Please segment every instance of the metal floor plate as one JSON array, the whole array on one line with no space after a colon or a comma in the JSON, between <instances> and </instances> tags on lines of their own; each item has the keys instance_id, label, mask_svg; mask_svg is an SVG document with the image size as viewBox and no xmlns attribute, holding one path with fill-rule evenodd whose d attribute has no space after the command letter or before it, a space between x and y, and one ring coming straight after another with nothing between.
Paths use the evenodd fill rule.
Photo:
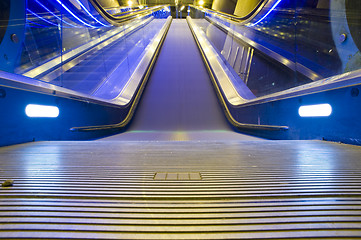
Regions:
<instances>
[{"instance_id":1,"label":"metal floor plate","mask_svg":"<svg viewBox=\"0 0 361 240\"><path fill-rule=\"evenodd\" d=\"M317 238L340 239L361 238L361 147L316 141L228 141L140 142L95 141L91 142L39 142L0 148L0 180L14 179L14 186L2 187L0 193L0 238L5 239L207 239L296 239ZM157 179L156 174L170 173L178 177ZM198 174L201 179L190 179L190 173Z\"/></svg>"}]
</instances>

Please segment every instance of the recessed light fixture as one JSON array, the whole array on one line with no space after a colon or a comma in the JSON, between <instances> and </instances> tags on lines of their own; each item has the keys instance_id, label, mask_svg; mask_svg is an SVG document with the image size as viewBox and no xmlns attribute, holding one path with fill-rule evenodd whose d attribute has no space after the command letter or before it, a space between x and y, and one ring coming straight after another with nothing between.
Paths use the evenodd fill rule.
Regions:
<instances>
[{"instance_id":1,"label":"recessed light fixture","mask_svg":"<svg viewBox=\"0 0 361 240\"><path fill-rule=\"evenodd\" d=\"M34 104L28 104L25 109L25 112L28 117L40 117L55 118L59 116L59 108L55 106L40 105Z\"/></svg>"},{"instance_id":2,"label":"recessed light fixture","mask_svg":"<svg viewBox=\"0 0 361 240\"><path fill-rule=\"evenodd\" d=\"M299 107L299 108L298 112L301 117L327 117L331 115L332 113L332 108L330 104L317 104L315 105L306 105Z\"/></svg>"}]
</instances>

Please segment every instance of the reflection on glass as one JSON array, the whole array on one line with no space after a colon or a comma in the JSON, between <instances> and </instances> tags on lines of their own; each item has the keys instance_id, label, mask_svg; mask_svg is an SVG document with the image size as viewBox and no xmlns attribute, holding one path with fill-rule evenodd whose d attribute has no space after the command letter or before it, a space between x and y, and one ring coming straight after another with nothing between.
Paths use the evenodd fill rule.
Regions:
<instances>
[{"instance_id":1,"label":"reflection on glass","mask_svg":"<svg viewBox=\"0 0 361 240\"><path fill-rule=\"evenodd\" d=\"M22 27L23 35L14 33L11 38L13 43L17 42L19 47L19 54L13 59L7 60L15 66L12 68L2 64L0 68L5 71L12 72L83 93L99 96L110 99L118 95L123 86L127 81L136 67L145 49L161 28L169 13L168 9L163 9L138 16L133 20L114 26L108 22L88 0L81 0L66 1L60 0L27 0L26 5L24 0L24 9L19 5L17 11L24 11L26 17L13 22L10 15L7 16L8 24L5 20L0 22L7 25L0 28L0 36L4 37L3 28L13 29ZM0 4L3 10L8 13L10 12L10 3L6 0ZM127 11L138 14L141 8L135 6ZM101 93L104 86L111 89L108 95ZM118 6L118 12L125 12L126 8ZM7 46L4 42L1 47ZM148 7L142 6L143 10Z\"/></svg>"},{"instance_id":2,"label":"reflection on glass","mask_svg":"<svg viewBox=\"0 0 361 240\"><path fill-rule=\"evenodd\" d=\"M359 49L361 45L361 19L360 15L361 1L336 1L332 0L308 1L276 0L269 1L240 1L246 4L250 3L255 9L248 18L238 22L230 20L227 16L200 8L192 9L191 16L202 30L206 33L208 38L219 52L228 66L234 70L233 74L238 76L238 80L246 83L249 89L258 97L282 91L348 72L361 69L361 55Z\"/></svg>"}]
</instances>

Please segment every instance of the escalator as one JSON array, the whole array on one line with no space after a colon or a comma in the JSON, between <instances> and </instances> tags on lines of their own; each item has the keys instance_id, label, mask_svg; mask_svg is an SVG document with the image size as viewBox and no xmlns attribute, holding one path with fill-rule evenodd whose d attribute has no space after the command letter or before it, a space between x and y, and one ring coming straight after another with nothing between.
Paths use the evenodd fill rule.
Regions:
<instances>
[{"instance_id":1,"label":"escalator","mask_svg":"<svg viewBox=\"0 0 361 240\"><path fill-rule=\"evenodd\" d=\"M226 139L241 140L245 139L256 140L258 138L236 133L228 122L218 101L209 77L186 20L173 19L166 38L151 74L139 105L135 113L134 119L125 133L106 138L108 140L182 140L195 140Z\"/></svg>"},{"instance_id":2,"label":"escalator","mask_svg":"<svg viewBox=\"0 0 361 240\"><path fill-rule=\"evenodd\" d=\"M250 30L240 39L238 30L249 27L241 25L231 26L223 14L194 7L197 16L203 15L203 19L153 19L148 23L104 45L102 32L95 29L79 30L98 37L96 48L86 50L88 58L78 54L38 76L58 76L58 83L49 87L49 82L28 78L12 72L0 72L0 103L7 121L2 120L2 135L0 153L0 180L3 184L0 190L0 239L358 239L361 232L361 216L360 146L324 141L329 139L357 143L358 129L353 127L358 115L349 109L359 105L358 94L358 71L319 81L310 79L299 85L307 75L302 67L304 62L282 62L290 46L286 45L276 55L264 56L276 49L271 43L264 45L265 39L260 39L262 27L269 31L267 23ZM59 118L24 118L18 111L22 111L28 100L38 104L45 103L58 106L60 111ZM301 107L326 102L333 106L331 117L299 117L297 111ZM292 66L296 66L292 87L278 86L264 76L282 75L282 71L289 73ZM271 62L267 67L257 69L259 74L251 74L260 63ZM264 3L264 9L257 12L263 16L273 9ZM291 15L291 9L281 9L277 13ZM270 90L257 96L262 86ZM225 36L215 37L214 32L224 32ZM136 64L121 68L123 62ZM63 48L64 55L73 52ZM236 61L240 56L245 56L245 60ZM111 71L100 72L108 66ZM132 118L123 125L122 120ZM63 88L67 83L71 89Z\"/></svg>"}]
</instances>

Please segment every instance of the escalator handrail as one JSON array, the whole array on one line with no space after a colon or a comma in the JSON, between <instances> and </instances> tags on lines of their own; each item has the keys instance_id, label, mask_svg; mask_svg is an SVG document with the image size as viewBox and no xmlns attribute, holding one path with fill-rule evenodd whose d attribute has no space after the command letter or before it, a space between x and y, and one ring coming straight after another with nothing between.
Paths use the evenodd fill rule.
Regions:
<instances>
[{"instance_id":1,"label":"escalator handrail","mask_svg":"<svg viewBox=\"0 0 361 240\"><path fill-rule=\"evenodd\" d=\"M72 127L69 131L78 132L87 132L103 130L116 129L120 129L125 127L131 120L135 112L135 110L139 102L141 96L144 90L146 84L151 73L156 60L168 31L171 24L172 18L169 16L167 20L159 34L153 40L152 46L148 48L148 54L151 54L152 56L148 55L144 55L139 66L142 65L146 71L138 74L133 74L136 78L140 78L139 84L134 85L133 84L128 84L129 89L131 89L133 85L133 89L135 87L134 91L128 103L130 108L127 115L125 117L121 122L107 125L84 126ZM119 97L122 97L122 92L114 99L107 102L112 103L116 103ZM141 66L139 69L143 68Z\"/></svg>"},{"instance_id":2,"label":"escalator handrail","mask_svg":"<svg viewBox=\"0 0 361 240\"><path fill-rule=\"evenodd\" d=\"M270 0L261 0L253 10L245 16L242 16L242 17L230 14L215 10L202 7L193 5L190 5L190 6L199 10L214 14L221 16L226 19L230 21L237 22L237 23L246 21L247 20L248 20L262 9L269 1Z\"/></svg>"},{"instance_id":3,"label":"escalator handrail","mask_svg":"<svg viewBox=\"0 0 361 240\"><path fill-rule=\"evenodd\" d=\"M114 16L110 14L99 4L97 0L89 0L94 7L104 18L105 19L112 24L118 26L118 25L141 16L147 15L159 10L163 9L166 5L156 6L148 8L143 9L140 11L132 11L119 17Z\"/></svg>"},{"instance_id":4,"label":"escalator handrail","mask_svg":"<svg viewBox=\"0 0 361 240\"><path fill-rule=\"evenodd\" d=\"M150 8L144 8L142 9L133 9L129 11L117 13L118 14L111 15L114 17L119 18L124 16L127 15L134 13L134 14L136 13L137 14L141 13L141 12L146 10ZM157 6L155 7L159 7L161 6ZM152 6L151 8L153 8Z\"/></svg>"},{"instance_id":5,"label":"escalator handrail","mask_svg":"<svg viewBox=\"0 0 361 240\"><path fill-rule=\"evenodd\" d=\"M232 36L240 41L244 42L248 45L257 50L265 56L273 59L293 71L296 71L300 73L313 81L319 80L323 78L320 74L305 66L298 62L291 60L285 56L267 47L262 44L255 41L226 26L220 22L214 19L210 19L211 22L215 24L221 29L232 35Z\"/></svg>"},{"instance_id":6,"label":"escalator handrail","mask_svg":"<svg viewBox=\"0 0 361 240\"><path fill-rule=\"evenodd\" d=\"M231 106L236 107L247 103L256 98L248 98L251 96L246 96L246 94L239 94L235 87L234 88L232 77L233 75L227 72L226 68L222 60L221 60L215 55L215 51L211 44L208 44L205 36L200 33L196 28L191 18L187 16L187 21L194 38L199 49L204 62L212 82L213 86L215 87L216 93L222 105L225 112L227 118L233 126L239 129L250 130L284 131L289 130L289 126L267 125L244 123L237 121L233 116L227 103ZM220 68L224 70L219 71ZM208 46L205 49L204 46Z\"/></svg>"}]
</instances>

